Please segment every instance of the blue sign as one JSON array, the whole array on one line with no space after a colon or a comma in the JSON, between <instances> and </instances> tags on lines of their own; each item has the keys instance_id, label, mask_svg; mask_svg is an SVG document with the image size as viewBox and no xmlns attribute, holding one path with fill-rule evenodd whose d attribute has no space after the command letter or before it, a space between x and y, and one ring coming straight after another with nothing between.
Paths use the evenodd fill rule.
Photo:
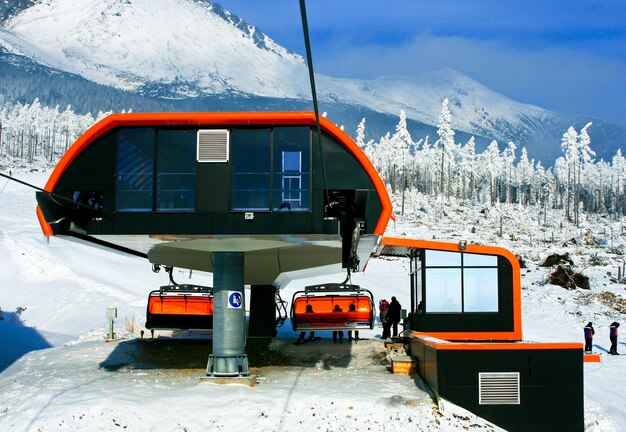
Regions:
<instances>
[{"instance_id":1,"label":"blue sign","mask_svg":"<svg viewBox=\"0 0 626 432\"><path fill-rule=\"evenodd\" d=\"M235 291L229 291L228 294L228 308L241 309L243 306L243 297L241 292Z\"/></svg>"}]
</instances>

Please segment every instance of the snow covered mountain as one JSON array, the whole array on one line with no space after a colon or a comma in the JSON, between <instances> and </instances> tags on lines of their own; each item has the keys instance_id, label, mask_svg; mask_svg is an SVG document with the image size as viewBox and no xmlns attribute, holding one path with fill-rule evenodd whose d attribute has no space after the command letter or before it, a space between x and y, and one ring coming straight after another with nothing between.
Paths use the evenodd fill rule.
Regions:
<instances>
[{"instance_id":1,"label":"snow covered mountain","mask_svg":"<svg viewBox=\"0 0 626 432\"><path fill-rule=\"evenodd\" d=\"M11 18L3 25L8 31L3 38L14 50L36 58L43 64L80 75L95 82L129 90L141 92L144 86L162 85L170 87L170 93L180 97L233 92L279 97L304 97L307 88L303 79L289 79L303 75L305 65L301 57L286 50L248 24L223 9L219 5L195 0L174 1L170 0L52 0L38 3Z\"/></svg>"},{"instance_id":2,"label":"snow covered mountain","mask_svg":"<svg viewBox=\"0 0 626 432\"><path fill-rule=\"evenodd\" d=\"M256 98L268 98L272 109L301 109L301 102L311 99L305 60L301 56L285 49L255 27L214 3L201 0L48 0L44 2L21 1L16 7L3 9L0 48L14 56L23 56L46 67L82 77L92 82L146 97L182 102L172 104L187 109L186 100L203 98L217 98L241 101L241 108ZM318 91L323 110L328 110L337 123L347 123L348 119L335 117L338 103L396 117L401 109L418 125L436 125L443 98L449 98L455 129L483 138L483 144L495 138L500 142L513 141L528 148L530 156L550 162L560 155L560 136L571 124L580 127L590 119L553 113L534 106L518 103L453 70L446 69L413 76L385 77L373 80L341 79L318 75ZM600 156L611 157L618 145L626 143L626 130L594 118L593 143ZM142 106L133 106L134 111L142 111ZM376 127L368 117L368 124Z\"/></svg>"}]
</instances>

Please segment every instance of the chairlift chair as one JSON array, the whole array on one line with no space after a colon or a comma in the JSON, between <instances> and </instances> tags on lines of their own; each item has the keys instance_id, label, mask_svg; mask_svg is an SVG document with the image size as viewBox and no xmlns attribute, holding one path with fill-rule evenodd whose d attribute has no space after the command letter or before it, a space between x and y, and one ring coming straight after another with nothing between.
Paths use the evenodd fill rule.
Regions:
<instances>
[{"instance_id":1,"label":"chairlift chair","mask_svg":"<svg viewBox=\"0 0 626 432\"><path fill-rule=\"evenodd\" d=\"M145 328L150 329L178 329L213 330L213 315L214 305L213 288L187 284L161 286L160 289L150 292L148 300Z\"/></svg>"},{"instance_id":2,"label":"chairlift chair","mask_svg":"<svg viewBox=\"0 0 626 432\"><path fill-rule=\"evenodd\" d=\"M376 316L372 292L357 285L347 284L330 283L305 287L304 291L298 291L293 295L290 315L293 331L322 331L345 330L373 329Z\"/></svg>"}]
</instances>

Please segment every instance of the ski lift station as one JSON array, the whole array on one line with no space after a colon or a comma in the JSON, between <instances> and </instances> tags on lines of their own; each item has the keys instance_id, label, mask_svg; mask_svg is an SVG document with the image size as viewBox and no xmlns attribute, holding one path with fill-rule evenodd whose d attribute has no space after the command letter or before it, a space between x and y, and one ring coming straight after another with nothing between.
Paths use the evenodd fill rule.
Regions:
<instances>
[{"instance_id":1,"label":"ski lift station","mask_svg":"<svg viewBox=\"0 0 626 432\"><path fill-rule=\"evenodd\" d=\"M350 137L328 120L307 112L261 112L253 113L194 113L112 114L96 124L77 140L57 165L43 191L37 192L37 214L45 236L57 236L142 257L155 269L168 269L171 283L146 294L146 329L211 329L213 350L208 360L206 379L237 382L251 379L245 345L247 336L275 337L277 321L277 278L283 273L339 264L349 273L363 270L371 257L392 256L408 260L411 266L404 285L396 288L411 294L404 340L420 374L438 400L448 400L510 431L583 430L583 346L579 343L530 343L522 340L520 268L516 256L503 248L383 236L392 214L391 200L375 168ZM376 315L376 286L361 287L344 282L312 285L294 295L289 308L294 330L355 330L374 327ZM213 287L176 284L170 275L173 267L213 273ZM250 299L245 298L245 287L250 287Z\"/></svg>"}]
</instances>

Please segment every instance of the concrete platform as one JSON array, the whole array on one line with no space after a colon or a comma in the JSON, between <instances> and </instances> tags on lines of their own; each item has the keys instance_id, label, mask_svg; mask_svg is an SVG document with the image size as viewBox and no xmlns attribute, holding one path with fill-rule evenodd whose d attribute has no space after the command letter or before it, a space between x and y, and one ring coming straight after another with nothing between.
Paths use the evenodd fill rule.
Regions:
<instances>
[{"instance_id":1,"label":"concrete platform","mask_svg":"<svg viewBox=\"0 0 626 432\"><path fill-rule=\"evenodd\" d=\"M256 387L257 375L251 375L249 376L225 377L215 377L205 376L200 378L200 382L206 382L215 384L226 385L234 384L243 385L250 387Z\"/></svg>"}]
</instances>

